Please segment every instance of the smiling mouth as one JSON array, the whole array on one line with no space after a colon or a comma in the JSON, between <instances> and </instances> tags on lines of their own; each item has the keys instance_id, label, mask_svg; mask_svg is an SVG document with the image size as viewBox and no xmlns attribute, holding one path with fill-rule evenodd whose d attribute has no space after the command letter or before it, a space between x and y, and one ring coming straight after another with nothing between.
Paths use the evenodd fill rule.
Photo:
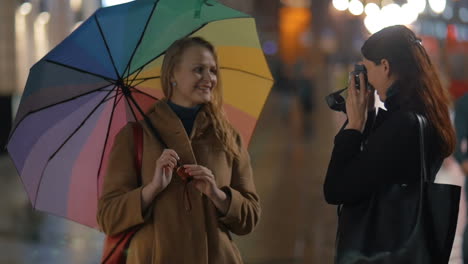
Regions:
<instances>
[{"instance_id":1,"label":"smiling mouth","mask_svg":"<svg viewBox=\"0 0 468 264\"><path fill-rule=\"evenodd\" d=\"M211 88L209 87L196 87L196 89L201 90L207 92L207 91L211 91Z\"/></svg>"}]
</instances>

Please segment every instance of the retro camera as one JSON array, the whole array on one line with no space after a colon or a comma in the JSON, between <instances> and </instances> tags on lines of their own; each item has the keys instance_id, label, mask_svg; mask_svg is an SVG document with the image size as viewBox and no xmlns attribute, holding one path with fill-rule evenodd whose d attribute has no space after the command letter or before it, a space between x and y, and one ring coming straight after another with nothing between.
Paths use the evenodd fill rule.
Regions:
<instances>
[{"instance_id":1,"label":"retro camera","mask_svg":"<svg viewBox=\"0 0 468 264\"><path fill-rule=\"evenodd\" d=\"M328 105L332 110L339 111L346 113L346 107L345 102L346 104L347 91L348 87L339 90L328 95L325 99ZM354 64L354 70L350 73L352 78L354 78L355 88L359 90L360 88L360 81L359 77L360 73L364 73L365 88L370 89L367 76L367 71L364 65L360 64Z\"/></svg>"}]
</instances>

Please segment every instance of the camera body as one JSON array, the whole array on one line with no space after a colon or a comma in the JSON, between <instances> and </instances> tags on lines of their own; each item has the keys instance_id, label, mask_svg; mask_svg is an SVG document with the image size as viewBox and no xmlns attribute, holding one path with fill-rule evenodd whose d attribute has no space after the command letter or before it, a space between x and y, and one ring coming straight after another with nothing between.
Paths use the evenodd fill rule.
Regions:
<instances>
[{"instance_id":1,"label":"camera body","mask_svg":"<svg viewBox=\"0 0 468 264\"><path fill-rule=\"evenodd\" d=\"M354 69L351 73L354 79L355 84L355 88L359 90L360 88L360 80L359 76L361 72L362 73L364 74L365 83L366 87L368 85L367 70L364 65L360 64L356 64L354 65Z\"/></svg>"},{"instance_id":2,"label":"camera body","mask_svg":"<svg viewBox=\"0 0 468 264\"><path fill-rule=\"evenodd\" d=\"M346 92L348 87L341 89L328 95L325 99L330 109L337 111L340 111L346 113L346 104L345 106L346 101L345 97L348 96ZM369 86L367 75L367 71L364 65L360 64L355 64L354 69L351 73L351 77L354 78L355 86L355 88L359 90L360 88L360 83L359 74L362 73L364 74L365 88L367 89L371 88Z\"/></svg>"}]
</instances>

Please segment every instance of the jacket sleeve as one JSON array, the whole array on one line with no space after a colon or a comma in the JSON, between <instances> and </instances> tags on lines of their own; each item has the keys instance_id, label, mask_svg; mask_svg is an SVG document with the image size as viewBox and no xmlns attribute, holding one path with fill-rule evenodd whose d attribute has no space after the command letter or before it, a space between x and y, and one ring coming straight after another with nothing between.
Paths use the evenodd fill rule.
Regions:
<instances>
[{"instance_id":1,"label":"jacket sleeve","mask_svg":"<svg viewBox=\"0 0 468 264\"><path fill-rule=\"evenodd\" d=\"M341 131L335 136L335 142L324 185L324 193L326 201L331 204L339 204L354 203L369 196L384 184L393 182L413 180L403 178L409 175L417 175L419 163L418 132L417 120L406 113L395 113L372 133L367 140L367 144L363 147L364 137L360 131L349 129Z\"/></svg>"},{"instance_id":2,"label":"jacket sleeve","mask_svg":"<svg viewBox=\"0 0 468 264\"><path fill-rule=\"evenodd\" d=\"M137 173L135 167L135 159L132 124L128 124L116 136L109 158L108 167L105 176L101 195L98 204L97 220L102 231L108 235L114 235L134 226L144 222L144 217L142 213L142 199L141 195L142 187L138 185Z\"/></svg>"},{"instance_id":3,"label":"jacket sleeve","mask_svg":"<svg viewBox=\"0 0 468 264\"><path fill-rule=\"evenodd\" d=\"M468 159L468 152L461 147L464 142L466 145L468 138L468 96L465 95L456 102L455 109L455 113L454 124L456 132L456 138L457 140L455 148L454 156L459 163L461 163Z\"/></svg>"},{"instance_id":4,"label":"jacket sleeve","mask_svg":"<svg viewBox=\"0 0 468 264\"><path fill-rule=\"evenodd\" d=\"M261 212L259 200L254 183L249 154L242 144L241 136L237 136L241 152L239 159L234 159L233 164L231 182L230 186L222 187L222 190L228 194L231 198L230 206L225 216L221 217L219 220L227 226L230 231L237 235L244 235L252 232L259 220Z\"/></svg>"}]
</instances>

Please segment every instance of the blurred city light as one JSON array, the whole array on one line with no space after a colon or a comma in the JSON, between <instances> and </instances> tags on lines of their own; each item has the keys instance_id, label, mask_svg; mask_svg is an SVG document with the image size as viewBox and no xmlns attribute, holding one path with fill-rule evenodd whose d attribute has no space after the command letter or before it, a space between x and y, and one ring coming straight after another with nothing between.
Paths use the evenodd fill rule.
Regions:
<instances>
[{"instance_id":1,"label":"blurred city light","mask_svg":"<svg viewBox=\"0 0 468 264\"><path fill-rule=\"evenodd\" d=\"M442 15L443 17L444 18L448 20L452 19L453 15L453 8L450 6L446 6L446 7Z\"/></svg>"},{"instance_id":2,"label":"blurred city light","mask_svg":"<svg viewBox=\"0 0 468 264\"><path fill-rule=\"evenodd\" d=\"M413 8L419 13L425 12L424 11L426 7L426 0L408 0L408 2L412 7Z\"/></svg>"},{"instance_id":3,"label":"blurred city light","mask_svg":"<svg viewBox=\"0 0 468 264\"><path fill-rule=\"evenodd\" d=\"M459 9L459 16L462 22L467 23L468 23L468 8L465 8L463 7Z\"/></svg>"},{"instance_id":4,"label":"blurred city light","mask_svg":"<svg viewBox=\"0 0 468 264\"><path fill-rule=\"evenodd\" d=\"M125 3L130 2L135 0L102 0L102 6L104 7L116 5Z\"/></svg>"},{"instance_id":5,"label":"blurred city light","mask_svg":"<svg viewBox=\"0 0 468 264\"><path fill-rule=\"evenodd\" d=\"M70 5L71 9L75 12L77 12L81 9L82 5L82 0L70 0Z\"/></svg>"},{"instance_id":6,"label":"blurred city light","mask_svg":"<svg viewBox=\"0 0 468 264\"><path fill-rule=\"evenodd\" d=\"M446 6L446 0L429 0L429 4L431 8L435 13L439 14L443 12Z\"/></svg>"},{"instance_id":7,"label":"blurred city light","mask_svg":"<svg viewBox=\"0 0 468 264\"><path fill-rule=\"evenodd\" d=\"M264 53L268 55L272 55L276 54L278 50L278 46L276 42L274 41L268 40L270 41L265 41L262 46Z\"/></svg>"},{"instance_id":8,"label":"blurred city light","mask_svg":"<svg viewBox=\"0 0 468 264\"><path fill-rule=\"evenodd\" d=\"M401 8L401 24L408 25L409 25L415 22L417 19L419 15L418 12L415 11L410 4L406 3Z\"/></svg>"},{"instance_id":9,"label":"blurred city light","mask_svg":"<svg viewBox=\"0 0 468 264\"><path fill-rule=\"evenodd\" d=\"M379 12L380 12L380 10L379 6L375 3L367 3L365 7L365 11L366 15L370 16L375 15Z\"/></svg>"},{"instance_id":10,"label":"blurred city light","mask_svg":"<svg viewBox=\"0 0 468 264\"><path fill-rule=\"evenodd\" d=\"M47 12L43 12L39 14L37 18L37 22L40 24L44 25L48 23L49 23L50 18L50 14Z\"/></svg>"},{"instance_id":11,"label":"blurred city light","mask_svg":"<svg viewBox=\"0 0 468 264\"><path fill-rule=\"evenodd\" d=\"M385 6L381 9L380 16L381 18L384 23L384 27L394 25L401 24L401 8L399 5L395 4L390 4Z\"/></svg>"},{"instance_id":12,"label":"blurred city light","mask_svg":"<svg viewBox=\"0 0 468 264\"><path fill-rule=\"evenodd\" d=\"M336 9L340 11L344 11L344 10L348 9L349 5L349 1L347 0L333 0L333 5Z\"/></svg>"},{"instance_id":13,"label":"blurred city light","mask_svg":"<svg viewBox=\"0 0 468 264\"><path fill-rule=\"evenodd\" d=\"M351 0L351 2L349 4L349 9L350 13L357 16L362 14L364 10L364 7L362 3L358 0Z\"/></svg>"},{"instance_id":14,"label":"blurred city light","mask_svg":"<svg viewBox=\"0 0 468 264\"><path fill-rule=\"evenodd\" d=\"M373 15L367 16L364 20L364 24L368 31L372 34L378 31L384 27L382 22L381 18L378 13Z\"/></svg>"},{"instance_id":15,"label":"blurred city light","mask_svg":"<svg viewBox=\"0 0 468 264\"><path fill-rule=\"evenodd\" d=\"M32 10L32 4L28 2L26 2L21 5L19 10L20 14L25 16L29 14Z\"/></svg>"}]
</instances>

